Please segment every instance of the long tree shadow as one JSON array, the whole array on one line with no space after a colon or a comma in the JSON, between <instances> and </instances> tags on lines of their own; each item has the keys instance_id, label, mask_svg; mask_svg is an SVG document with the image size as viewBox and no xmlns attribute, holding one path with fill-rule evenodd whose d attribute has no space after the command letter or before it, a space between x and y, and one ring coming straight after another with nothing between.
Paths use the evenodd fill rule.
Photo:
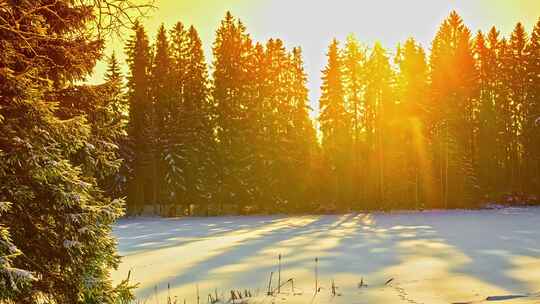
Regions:
<instances>
[{"instance_id":1,"label":"long tree shadow","mask_svg":"<svg viewBox=\"0 0 540 304\"><path fill-rule=\"evenodd\" d=\"M208 277L209 273L221 267L238 263L258 254L262 250L269 247L276 246L276 244L287 239L309 235L329 229L341 220L339 216L328 216L321 217L305 225L299 226L284 226L277 229L273 229L263 233L254 238L248 238L239 242L234 246L218 253L184 270L176 276L163 278L152 283L137 291L142 295L148 295L154 290L155 286L164 286L168 284L172 287L179 286L198 281L212 279ZM262 268L258 265L253 265L249 272L260 274L261 281L257 282L250 281L248 287L258 287L268 273L265 268ZM231 286L240 282L230 282Z\"/></svg>"},{"instance_id":2,"label":"long tree shadow","mask_svg":"<svg viewBox=\"0 0 540 304\"><path fill-rule=\"evenodd\" d=\"M513 273L516 269L516 256L526 257L535 261L539 260L540 244L540 230L535 228L535 219L540 219L540 209L535 209L528 220L523 220L523 214L501 217L492 212L474 211L445 213L441 212L407 213L401 214L347 215L295 218L276 217L238 218L220 218L217 223L211 219L189 221L180 225L181 221L173 221L164 231L150 225L133 232L126 237L136 237L141 231L150 234L185 232L193 237L188 241L168 238L157 244L151 244L142 254L155 253L154 249L192 250L202 243L213 246L197 258L184 262L172 263L166 274L147 280L142 288L136 292L141 296L149 296L157 286L161 289L168 285L179 290L187 285L200 281L217 288L257 288L267 284L269 272L276 271L277 253L285 254L285 266L289 276L296 276L296 272L308 272L312 270L314 257L320 257L319 273L325 280L342 274L351 281L362 278L382 281L392 277L402 284L420 280L430 280L429 275L433 273L433 279L443 279L439 285L445 287L445 279L457 281L463 278L467 282L475 282L490 289L503 290L518 294L534 291L526 279ZM485 296L505 296L505 294L485 294ZM416 267L423 267L417 276L415 272ZM434 266L433 272L423 268ZM142 240L134 238L133 245ZM158 250L154 258L160 258ZM460 289L459 285L447 284Z\"/></svg>"},{"instance_id":3,"label":"long tree shadow","mask_svg":"<svg viewBox=\"0 0 540 304\"><path fill-rule=\"evenodd\" d=\"M192 218L173 218L169 219L155 218L137 218L135 223L132 219L121 219L115 226L113 232L119 242L119 254L125 256L146 251L181 246L185 245L191 242L198 241L222 235L231 232L236 232L247 231L260 228L267 225L287 219L282 216L266 216L264 217L253 217L248 221L242 221L242 224L238 224L239 217Z\"/></svg>"},{"instance_id":4,"label":"long tree shadow","mask_svg":"<svg viewBox=\"0 0 540 304\"><path fill-rule=\"evenodd\" d=\"M365 277L377 272L382 268L398 263L400 260L398 249L396 247L400 241L420 238L425 239L436 239L435 232L430 225L413 224L404 222L392 223L388 225L380 223L377 215L372 215L373 220L371 224L357 227L357 229L341 237L338 245L330 249L328 258L334 261L327 266L323 266L323 271L330 273L349 273L361 277Z\"/></svg>"},{"instance_id":5,"label":"long tree shadow","mask_svg":"<svg viewBox=\"0 0 540 304\"><path fill-rule=\"evenodd\" d=\"M298 269L311 271L314 265L314 258L318 258L320 265L321 275L324 275L324 265L331 262L326 253L327 248L333 247L338 243L341 236L354 233L354 230L359 229L358 224L357 215L353 214L339 216L328 216L324 219L330 218L333 220L322 225L319 223L314 223L310 226L293 233L280 234L267 240L270 245L258 248L253 254L251 259L244 259L240 261L243 264L249 266L249 272L256 272L261 279L260 282L266 282L271 271L276 273L278 269L278 254L283 254L283 267L284 273L287 273L287 278L299 277L293 272ZM233 286L248 286L253 285L252 279L248 276L239 276L232 281ZM218 268L215 272L220 272Z\"/></svg>"},{"instance_id":6,"label":"long tree shadow","mask_svg":"<svg viewBox=\"0 0 540 304\"><path fill-rule=\"evenodd\" d=\"M350 274L347 278L351 277L376 279L383 283L387 278L408 280L416 289L434 285L427 280L441 280L440 287L445 288L445 280L458 281L463 277L468 282L476 282L477 291L469 293L504 298L510 294L524 294L537 291L538 287L530 282L540 283L540 276L534 277L533 273L540 270L540 229L535 229L534 219L540 220L540 209L528 210L526 216L532 217L528 221L523 219L523 214L516 213L519 217L506 216L502 218L491 211L472 211L452 213L429 212L382 215L378 214L374 215L374 225L370 225L351 231L342 237L338 245L329 249L327 259L332 260L327 264L322 266L322 271L335 277L339 275ZM530 269L526 269L527 265L520 265L521 270L530 274L520 276L513 274L517 269L515 257L528 257ZM436 267L431 278L422 276L423 269L415 276L415 267L429 267L430 263ZM489 294L489 290L508 290L508 294ZM470 288L465 282L460 286L464 294ZM459 286L446 281L449 288L459 288ZM395 276L406 272L406 278L395 278ZM404 295L402 290L402 299L412 300ZM478 289L482 286L490 287L486 290ZM524 221L517 224L517 220Z\"/></svg>"},{"instance_id":7,"label":"long tree shadow","mask_svg":"<svg viewBox=\"0 0 540 304\"><path fill-rule=\"evenodd\" d=\"M525 214L517 213L509 213L505 210L493 211L471 211L459 216L460 224L458 228L451 224L452 216L449 217L449 221L441 221L432 223L439 235L445 242L458 250L471 259L471 262L452 268L455 272L477 278L484 281L515 293L534 292L529 284L521 278L511 275L517 266L515 259L521 257L530 257L533 261L536 260L537 269L529 268L530 274L540 271L540 212L536 209L522 209ZM493 223L491 225L478 225L479 216L485 222ZM524 220L524 217L532 217L529 221ZM502 217L500 213L506 213Z\"/></svg>"},{"instance_id":8,"label":"long tree shadow","mask_svg":"<svg viewBox=\"0 0 540 304\"><path fill-rule=\"evenodd\" d=\"M448 213L432 212L400 215L396 214L375 217L378 223L378 229L386 232L384 238L391 241L385 242L382 257L379 252L371 257L369 263L378 267L359 267L369 276L393 275L397 274L402 275L412 289L424 289L429 285L433 294L445 289L455 289L451 293L480 297L493 296L505 296L509 294L524 294L530 292L535 292L540 281L540 276L534 277L534 273L540 271L540 231L534 227L540 218L540 209L526 209L524 214L514 217L508 213L503 217L492 211L473 211ZM334 251L337 259L345 261L333 267L336 271L347 272L358 267L350 267L354 262L354 257L350 254L358 247L353 237L353 243L345 241ZM423 268L416 274L414 270L419 267L429 267L431 264L435 269L426 272L434 277L422 276ZM525 257L529 260L529 265L516 265L515 257ZM489 294L493 291L507 291L507 294ZM371 247L361 246L366 250L376 250ZM413 233L402 233L409 228ZM338 265L349 265L342 268ZM384 252L390 252L385 257ZM522 273L516 274L519 269Z\"/></svg>"}]
</instances>

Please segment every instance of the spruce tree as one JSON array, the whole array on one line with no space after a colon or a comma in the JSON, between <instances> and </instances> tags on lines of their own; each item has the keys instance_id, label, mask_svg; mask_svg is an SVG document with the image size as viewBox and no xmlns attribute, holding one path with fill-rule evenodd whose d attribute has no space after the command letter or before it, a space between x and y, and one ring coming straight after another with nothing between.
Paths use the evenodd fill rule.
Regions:
<instances>
[{"instance_id":1,"label":"spruce tree","mask_svg":"<svg viewBox=\"0 0 540 304\"><path fill-rule=\"evenodd\" d=\"M132 214L143 212L144 204L148 202L153 202L155 198L152 187L145 186L153 181L147 177L152 176L152 145L148 140L154 136L148 131L151 131L153 107L151 98L150 85L151 55L148 37L142 25L138 22L133 25L133 34L126 46L127 61L129 69L127 88L127 94L129 109L128 137L134 153L128 168L130 173L128 183L128 212Z\"/></svg>"},{"instance_id":2,"label":"spruce tree","mask_svg":"<svg viewBox=\"0 0 540 304\"><path fill-rule=\"evenodd\" d=\"M187 162L186 155L188 147L184 138L186 134L186 125L184 121L184 84L187 72L187 58L189 54L187 31L183 23L177 22L169 32L169 40L170 68L169 66L170 79L168 82L170 93L172 94L168 109L171 116L166 127L166 132L162 135L168 138L162 156L164 159L164 166L163 171L165 198L166 201L172 203L171 209L167 210L167 215L185 215L191 202L187 199L186 184L184 168Z\"/></svg>"},{"instance_id":3,"label":"spruce tree","mask_svg":"<svg viewBox=\"0 0 540 304\"><path fill-rule=\"evenodd\" d=\"M266 45L266 72L264 104L266 131L266 149L267 169L270 173L266 181L270 187L266 190L270 194L269 201L273 206L274 211L287 209L289 201L290 185L287 181L288 174L292 165L291 154L294 144L291 139L292 133L291 114L292 116L292 92L290 92L292 81L290 72L291 64L289 55L285 49L283 42L279 39L270 39Z\"/></svg>"},{"instance_id":4,"label":"spruce tree","mask_svg":"<svg viewBox=\"0 0 540 304\"><path fill-rule=\"evenodd\" d=\"M537 197L540 197L540 106L540 18L532 31L526 50L527 70L528 79L527 82L527 102L525 111L524 136L524 166L526 171L524 175L526 183L526 191Z\"/></svg>"},{"instance_id":5,"label":"spruce tree","mask_svg":"<svg viewBox=\"0 0 540 304\"><path fill-rule=\"evenodd\" d=\"M174 104L174 94L173 77L168 37L163 23L158 30L155 45L155 51L150 72L150 92L153 109L151 113L152 123L154 134L146 140L152 144L151 155L151 161L152 191L154 195L152 201L154 205L154 212L162 212L161 208L158 209L158 204L169 203L171 195L166 187L161 187L165 179L165 174L167 163L166 158L174 141L174 134L170 133L170 126L176 122L178 116Z\"/></svg>"},{"instance_id":6,"label":"spruce tree","mask_svg":"<svg viewBox=\"0 0 540 304\"><path fill-rule=\"evenodd\" d=\"M171 70L175 92L175 101L176 109L179 110L183 102L183 81L187 72L186 61L189 53L187 31L184 25L180 21L174 25L169 34L170 40Z\"/></svg>"},{"instance_id":7,"label":"spruce tree","mask_svg":"<svg viewBox=\"0 0 540 304\"><path fill-rule=\"evenodd\" d=\"M431 69L431 93L434 124L435 148L436 152L435 163L439 184L440 200L444 207L470 206L477 198L478 192L478 186L476 178L476 166L474 158L475 151L474 140L474 121L476 89L476 73L472 47L470 31L464 24L460 16L454 10L441 26L432 44L432 49L430 61Z\"/></svg>"},{"instance_id":8,"label":"spruce tree","mask_svg":"<svg viewBox=\"0 0 540 304\"><path fill-rule=\"evenodd\" d=\"M236 208L237 212L243 212L245 206L250 200L249 190L253 187L248 182L251 177L251 170L253 166L253 159L250 154L252 147L245 145L247 138L252 131L249 127L247 118L249 99L249 91L245 90L244 84L249 82L247 67L249 63L250 54L253 48L251 40L243 24L234 18L228 11L217 31L213 49L214 56L213 67L213 100L216 106L215 118L218 143L217 147L218 199L222 211L225 204Z\"/></svg>"},{"instance_id":9,"label":"spruce tree","mask_svg":"<svg viewBox=\"0 0 540 304\"><path fill-rule=\"evenodd\" d=\"M396 145L391 148L399 151L401 146L403 151L404 169L401 183L403 190L401 197L402 204L417 209L428 206L432 199L430 191L432 187L431 166L431 155L429 133L429 110L427 101L428 93L428 68L424 50L413 38L409 38L398 50L395 61L399 68L397 79L396 97L399 103L394 114L396 122L392 123L397 127L393 136L401 137L394 141Z\"/></svg>"},{"instance_id":10,"label":"spruce tree","mask_svg":"<svg viewBox=\"0 0 540 304\"><path fill-rule=\"evenodd\" d=\"M483 158L482 144L479 140L480 176L488 196L497 198L509 188L506 171L508 171L507 144L510 137L509 133L510 129L509 103L506 75L507 75L505 61L508 52L507 44L505 38L501 37L499 31L493 26L487 36L487 42L488 54L487 58L492 58L487 62L482 64L492 64L488 71L494 75L485 74L486 78L490 80L489 82L482 81L482 71L479 67L479 81L481 102L480 107L480 111L482 111L483 95L483 85L491 83L490 88L494 105L495 126L495 138L496 144L494 148L494 155L497 165L491 169L496 169L491 174L496 188L494 192L490 194L489 179L483 178L483 166L489 161ZM479 136L482 136L482 128L483 114L479 113L480 127ZM477 61L481 62L481 57Z\"/></svg>"},{"instance_id":11,"label":"spruce tree","mask_svg":"<svg viewBox=\"0 0 540 304\"><path fill-rule=\"evenodd\" d=\"M387 134L388 118L394 102L394 94L392 86L393 78L393 73L386 51L378 41L374 46L366 64L366 72L369 76L366 85L366 91L365 95L366 101L366 128L367 132L366 136L369 147L369 162L372 166L369 171L373 182L370 199L378 205L372 207L383 209L387 208L390 201L386 197L386 192L392 189L386 187L386 182L385 180L388 175L389 165L386 155L387 151L386 147L390 134Z\"/></svg>"},{"instance_id":12,"label":"spruce tree","mask_svg":"<svg viewBox=\"0 0 540 304\"><path fill-rule=\"evenodd\" d=\"M316 132L309 114L310 109L308 96L307 77L304 67L301 48L295 47L292 51L291 64L289 72L291 76L290 88L292 113L291 114L291 130L289 136L292 147L291 151L284 151L281 153L291 154L289 162L291 174L295 183L289 186L289 199L294 203L293 208L294 211L306 210L310 207L309 202L313 199L310 195L313 190L313 173L312 169L314 156L317 152L318 142L317 144Z\"/></svg>"},{"instance_id":13,"label":"spruce tree","mask_svg":"<svg viewBox=\"0 0 540 304\"><path fill-rule=\"evenodd\" d=\"M273 126L275 115L271 108L272 86L270 80L271 63L269 53L260 42L255 44L250 56L248 68L248 77L249 81L247 87L249 91L250 98L250 112L248 118L251 129L246 142L253 147L252 153L253 165L252 175L253 181L253 191L254 207L260 212L268 212L275 211L276 204L273 203L276 198L272 190L276 185L270 181L275 181L276 176L272 170L273 163L269 161L274 153L274 149L280 148L271 143L276 139L273 135Z\"/></svg>"},{"instance_id":14,"label":"spruce tree","mask_svg":"<svg viewBox=\"0 0 540 304\"><path fill-rule=\"evenodd\" d=\"M133 156L133 150L127 135L125 131L127 128L129 117L129 107L126 99L124 78L118 60L114 51L107 59L107 69L104 78L105 82L111 90L110 93L112 98L108 106L110 111L114 114L115 119L118 120L119 127L123 130L120 135L116 138L114 142L119 148L119 156L123 161L119 171L115 174L107 178L105 188L110 195L114 197L125 197L127 194L127 181L129 177L129 166L132 162Z\"/></svg>"},{"instance_id":15,"label":"spruce tree","mask_svg":"<svg viewBox=\"0 0 540 304\"><path fill-rule=\"evenodd\" d=\"M352 139L353 139L352 150L351 180L353 192L352 200L356 203L360 201L364 202L366 198L366 179L365 170L360 169L366 166L366 152L364 131L365 101L364 96L367 76L365 72L366 59L366 52L355 37L351 35L347 37L343 58L344 72L344 85L347 102L346 102L348 110L351 115Z\"/></svg>"},{"instance_id":16,"label":"spruce tree","mask_svg":"<svg viewBox=\"0 0 540 304\"><path fill-rule=\"evenodd\" d=\"M107 60L107 68L104 79L108 82L119 82L119 85L121 85L122 77L122 73L115 52L113 52L109 58Z\"/></svg>"},{"instance_id":17,"label":"spruce tree","mask_svg":"<svg viewBox=\"0 0 540 304\"><path fill-rule=\"evenodd\" d=\"M213 123L211 119L214 110L209 98L209 85L207 68L203 51L202 43L196 30L193 26L188 29L187 49L189 54L186 59L186 71L183 90L183 107L180 120L183 124L182 128L185 135L183 139L187 148L186 155L185 180L187 197L194 203L201 206L201 213L208 214L209 210L208 204L212 201L210 196L215 190L212 185L215 179L214 174L214 163L215 145L213 133Z\"/></svg>"},{"instance_id":18,"label":"spruce tree","mask_svg":"<svg viewBox=\"0 0 540 304\"><path fill-rule=\"evenodd\" d=\"M330 175L331 194L330 198L336 206L342 207L347 189L344 189L344 173L349 155L351 138L350 137L350 118L345 106L345 94L343 80L343 65L338 42L335 38L331 43L327 54L328 62L322 73L322 77L323 83L321 87L321 96L319 101L320 113L319 121L322 134L322 148Z\"/></svg>"},{"instance_id":19,"label":"spruce tree","mask_svg":"<svg viewBox=\"0 0 540 304\"><path fill-rule=\"evenodd\" d=\"M58 0L52 5L44 1L9 2L2 6L0 58L0 135L0 207L2 214L0 218L0 303L114 303L131 300L125 284L119 287L113 286L108 273L119 264L115 241L111 233L112 224L123 214L123 200L109 198L98 185L103 175L115 172L119 165L114 140L118 130L108 128L110 116L106 105L110 97L105 89L87 86L78 87L73 84L89 75L103 51L103 43L99 38L88 34L87 28L98 12L93 7L76 2ZM21 16L18 20L7 16Z\"/></svg>"},{"instance_id":20,"label":"spruce tree","mask_svg":"<svg viewBox=\"0 0 540 304\"><path fill-rule=\"evenodd\" d=\"M497 174L500 168L497 152L498 140L498 123L497 108L499 104L497 79L499 72L498 48L499 44L498 31L492 27L486 40L482 32L478 33L475 39L475 51L477 58L476 63L478 72L479 92L478 125L479 130L477 135L478 145L477 155L479 163L479 182L487 196L494 194L499 187Z\"/></svg>"},{"instance_id":21,"label":"spruce tree","mask_svg":"<svg viewBox=\"0 0 540 304\"><path fill-rule=\"evenodd\" d=\"M506 80L508 85L509 113L511 121L510 130L510 141L508 142L510 177L509 184L513 193L522 193L524 189L523 171L524 169L522 160L523 156L522 146L524 142L523 129L526 117L527 93L527 87L529 76L527 73L527 64L526 47L528 43L528 38L522 23L517 23L512 33L508 42L508 52L504 63L506 66Z\"/></svg>"},{"instance_id":22,"label":"spruce tree","mask_svg":"<svg viewBox=\"0 0 540 304\"><path fill-rule=\"evenodd\" d=\"M20 297L26 293L30 292L33 282L38 281L34 274L25 269L18 268L13 266L14 260L15 260L22 255L21 250L14 244L9 231L9 227L4 224L0 224L0 300L7 302ZM3 217L9 210L11 207L11 203L7 202L0 202L0 213ZM1 172L5 172L5 165L0 168Z\"/></svg>"},{"instance_id":23,"label":"spruce tree","mask_svg":"<svg viewBox=\"0 0 540 304\"><path fill-rule=\"evenodd\" d=\"M514 131L513 114L513 110L510 85L511 65L508 64L512 55L510 46L507 38L502 38L499 43L498 54L500 76L497 81L498 85L497 92L498 96L497 109L498 124L497 125L499 146L498 144L498 158L501 164L502 170L500 180L500 195L508 196L513 190L514 184L512 181L513 171L512 144L515 140Z\"/></svg>"}]
</instances>

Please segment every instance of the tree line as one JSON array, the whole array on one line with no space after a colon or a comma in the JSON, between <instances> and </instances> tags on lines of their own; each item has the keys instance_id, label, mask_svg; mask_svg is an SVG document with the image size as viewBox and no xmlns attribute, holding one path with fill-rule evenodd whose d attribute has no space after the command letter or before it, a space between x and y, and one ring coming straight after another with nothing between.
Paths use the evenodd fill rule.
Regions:
<instances>
[{"instance_id":1,"label":"tree line","mask_svg":"<svg viewBox=\"0 0 540 304\"><path fill-rule=\"evenodd\" d=\"M375 209L471 208L490 202L537 203L540 187L540 19L529 38L521 22L517 24L508 38L502 37L499 31L493 26L487 34L480 31L474 36L456 12L452 12L442 24L432 42L429 56L412 37L399 46L392 57L378 42L369 51L352 36L348 38L343 49L339 48L338 41L334 40L328 49L328 63L323 73L322 97L320 101L322 141L322 152L327 169L326 185L331 185L329 192L340 209L349 207Z\"/></svg>"},{"instance_id":2,"label":"tree line","mask_svg":"<svg viewBox=\"0 0 540 304\"><path fill-rule=\"evenodd\" d=\"M129 175L127 185L128 211L140 214L146 204L154 207L154 212L165 214L206 214L268 212L305 209L306 198L309 194L311 159L317 148L316 132L309 117L308 94L301 50L297 47L287 51L281 39L271 39L264 44L253 42L241 22L228 13L220 24L213 47L212 77L210 81L200 39L195 28L178 23L168 31L162 25L152 47L142 25L136 23L133 35L126 47L130 69L127 87L127 98L129 105L128 135L132 156L127 163Z\"/></svg>"},{"instance_id":3,"label":"tree line","mask_svg":"<svg viewBox=\"0 0 540 304\"><path fill-rule=\"evenodd\" d=\"M480 31L474 35L455 11L441 24L428 53L411 37L391 53L378 42L369 48L350 35L342 46L334 38L327 51L327 64L323 72L317 129L309 116L307 80L300 48L286 49L281 39L271 39L263 44L252 40L242 22L227 12L216 33L210 70L207 65L196 29L179 23L168 31L162 25L152 45L142 24L136 24L126 50L129 66L127 97L129 112L126 187L129 212L142 213L145 205L155 212L168 215L328 211L443 208L472 208L488 202L538 203L540 184L540 20L529 36L520 22L509 36L504 38L494 26L487 34Z\"/></svg>"}]
</instances>

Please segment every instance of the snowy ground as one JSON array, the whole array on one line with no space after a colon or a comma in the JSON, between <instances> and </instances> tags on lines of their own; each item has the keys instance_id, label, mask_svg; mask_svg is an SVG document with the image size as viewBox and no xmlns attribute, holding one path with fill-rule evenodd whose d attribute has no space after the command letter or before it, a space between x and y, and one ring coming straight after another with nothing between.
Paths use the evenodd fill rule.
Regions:
<instances>
[{"instance_id":1,"label":"snowy ground","mask_svg":"<svg viewBox=\"0 0 540 304\"><path fill-rule=\"evenodd\" d=\"M207 303L208 294L217 291L221 298L228 299L231 289L258 291L259 296L251 301L258 303L423 303L427 304L452 303L540 303L540 208L475 211L443 211L383 214L356 214L328 216L187 218L179 219L137 218L120 220L113 231L118 238L120 254L124 256L122 266L112 275L116 281L126 277L129 270L134 281L141 282L136 295L147 303L165 303L165 297L169 294L178 296L179 303L197 304L197 287L201 298L200 303ZM264 297L270 272L277 272L278 254L283 255L281 281L294 278L296 295L290 295L291 288L288 284L277 297ZM314 297L314 257L319 257L318 269L321 291ZM335 298L331 293L332 279L338 288ZM362 279L369 287L357 287ZM525 299L512 296L528 295ZM278 279L275 274L273 287Z\"/></svg>"}]
</instances>

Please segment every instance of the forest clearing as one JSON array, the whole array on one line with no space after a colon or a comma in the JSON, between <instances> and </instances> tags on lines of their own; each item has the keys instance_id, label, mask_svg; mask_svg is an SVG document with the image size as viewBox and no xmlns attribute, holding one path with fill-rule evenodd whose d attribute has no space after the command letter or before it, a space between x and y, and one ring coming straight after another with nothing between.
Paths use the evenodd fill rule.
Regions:
<instances>
[{"instance_id":1,"label":"forest clearing","mask_svg":"<svg viewBox=\"0 0 540 304\"><path fill-rule=\"evenodd\" d=\"M124 279L130 270L132 281L141 283L135 294L144 303L166 303L167 296L177 297L178 303L197 304L197 287L201 303L207 303L209 294L222 300L230 300L230 290L250 291L253 297L249 303L446 303L480 303L484 299L509 300L496 303L539 303L540 279L540 208L510 208L502 209L471 211L435 211L286 217L281 216L196 218L163 219L159 218L133 218L120 220L113 230L119 241L119 253L124 256L119 269L112 275L115 280ZM291 284L285 284L277 295L279 254L282 254L280 282L294 279L295 295L291 295ZM315 298L315 258L318 258L318 285L321 289ZM271 289L276 296L267 296L270 272L274 274ZM536 297L517 298L521 295L532 295L536 292ZM335 297L332 292L332 280L336 288Z\"/></svg>"}]
</instances>

